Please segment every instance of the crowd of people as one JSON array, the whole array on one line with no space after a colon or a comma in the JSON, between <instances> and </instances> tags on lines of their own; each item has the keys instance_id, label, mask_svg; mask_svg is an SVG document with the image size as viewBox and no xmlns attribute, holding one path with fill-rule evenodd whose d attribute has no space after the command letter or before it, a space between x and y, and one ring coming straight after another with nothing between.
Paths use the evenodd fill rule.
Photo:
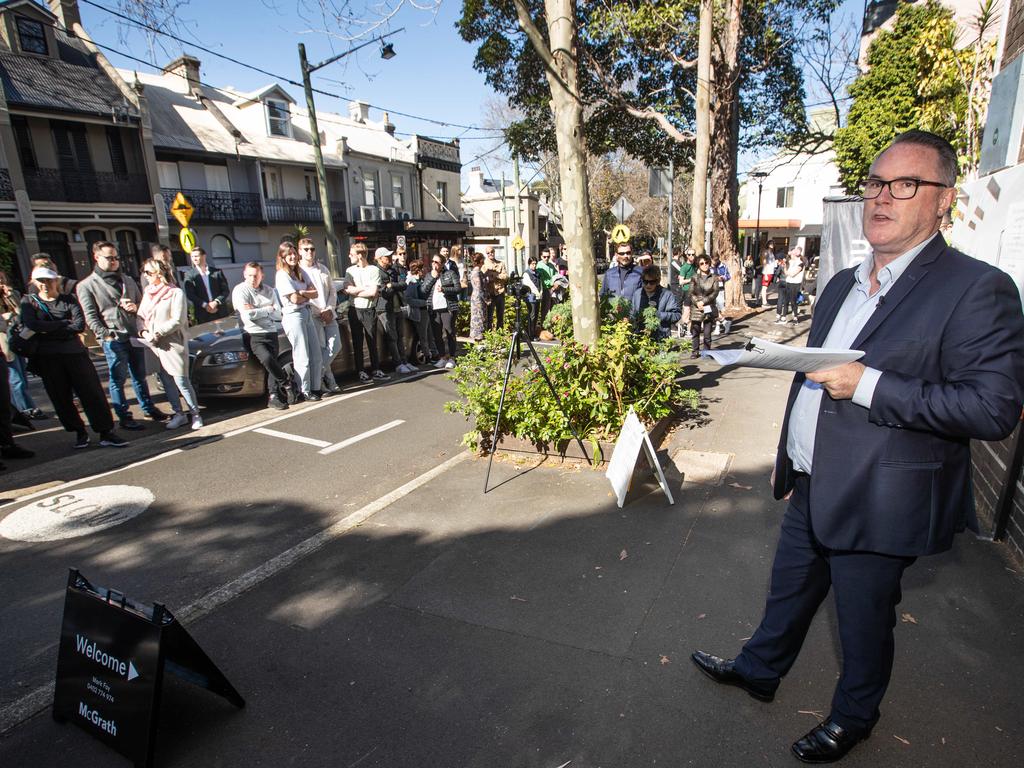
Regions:
<instances>
[{"instance_id":1,"label":"crowd of people","mask_svg":"<svg viewBox=\"0 0 1024 768\"><path fill-rule=\"evenodd\" d=\"M273 279L265 281L264 266L254 261L244 265L242 282L232 288L222 270L210 265L202 247L189 252L190 268L178 276L169 247L155 244L143 267L141 285L123 270L116 244L101 241L92 245L93 271L78 283L59 274L53 261L45 254L33 256L31 277L23 295L0 272L0 335L4 345L0 415L0 454L8 459L32 454L14 444L9 424L49 418L30 395L28 373L39 376L62 428L75 434L75 448L89 447L91 438L77 406L103 446L121 447L127 444L120 432L144 429L125 396L129 379L143 419L164 423L167 429L204 426L197 394L189 376L189 326L236 315L245 350L267 373L268 407L281 410L303 400L316 401L341 391L331 366L343 348L338 318L347 318L357 374L362 383L391 380L382 362L387 351L395 374L415 373L421 364L450 369L456 365L456 320L462 302L469 301L469 339L479 343L490 328L504 328L511 274L492 246L464 253L461 246L442 247L426 261L408 260L405 248L378 247L371 256L364 243L354 242L349 253L350 263L339 291L309 237L278 246ZM600 293L626 300L638 329L659 339L690 334L693 358L710 347L712 336L730 330L724 315L724 285L733 278L721 262L689 250L676 266L679 284L666 288L649 250L634 256L631 244L618 245L614 264L603 275ZM526 333L536 340L552 307L568 298L568 269L563 246L529 257L522 281ZM797 297L813 299L816 270L797 248L778 261L768 249L763 258L762 300L766 302L768 284L779 282L778 317L798 316ZM88 328L105 356L108 382L105 392L81 337ZM154 404L146 374L156 373L172 413L166 414ZM282 332L291 348L291 366L283 365L279 339ZM653 327L649 320L652 311L659 321Z\"/></svg>"}]
</instances>

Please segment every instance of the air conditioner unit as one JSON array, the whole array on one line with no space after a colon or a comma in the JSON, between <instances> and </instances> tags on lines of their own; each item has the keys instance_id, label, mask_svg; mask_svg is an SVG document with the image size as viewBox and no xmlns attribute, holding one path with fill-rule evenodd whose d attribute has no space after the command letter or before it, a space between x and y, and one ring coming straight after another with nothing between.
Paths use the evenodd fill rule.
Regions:
<instances>
[{"instance_id":1,"label":"air conditioner unit","mask_svg":"<svg viewBox=\"0 0 1024 768\"><path fill-rule=\"evenodd\" d=\"M393 207L380 207L380 218L383 220L392 220L396 219L396 209Z\"/></svg>"},{"instance_id":2,"label":"air conditioner unit","mask_svg":"<svg viewBox=\"0 0 1024 768\"><path fill-rule=\"evenodd\" d=\"M410 212L404 211L400 211L399 214L399 218L403 220L411 220L412 217Z\"/></svg>"},{"instance_id":3,"label":"air conditioner unit","mask_svg":"<svg viewBox=\"0 0 1024 768\"><path fill-rule=\"evenodd\" d=\"M359 206L359 221L371 221L376 220L376 208L373 206Z\"/></svg>"}]
</instances>

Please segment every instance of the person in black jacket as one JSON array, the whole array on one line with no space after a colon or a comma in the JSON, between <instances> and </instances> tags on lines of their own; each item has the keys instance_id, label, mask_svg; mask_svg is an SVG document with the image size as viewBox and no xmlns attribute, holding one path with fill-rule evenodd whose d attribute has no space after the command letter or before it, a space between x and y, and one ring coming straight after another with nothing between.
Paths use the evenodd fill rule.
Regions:
<instances>
[{"instance_id":1,"label":"person in black jacket","mask_svg":"<svg viewBox=\"0 0 1024 768\"><path fill-rule=\"evenodd\" d=\"M79 336L85 329L84 314L74 296L59 293L61 277L51 269L37 267L32 273L32 279L38 288L38 295L25 295L21 302L21 322L38 337L37 350L30 358L30 369L42 379L44 387L65 430L76 433L75 449L89 446L89 435L74 403L74 396L78 398L92 427L100 435L100 446L123 447L128 443L116 434L110 407L91 359Z\"/></svg>"},{"instance_id":2,"label":"person in black jacket","mask_svg":"<svg viewBox=\"0 0 1024 768\"><path fill-rule=\"evenodd\" d=\"M652 337L659 340L669 338L673 327L679 322L682 312L677 300L671 291L661 286L661 274L659 268L652 264L645 267L642 272L642 287L635 292L632 298L632 310L636 327L641 332L646 330L642 312L649 307L655 307L660 325L650 333Z\"/></svg>"},{"instance_id":3,"label":"person in black jacket","mask_svg":"<svg viewBox=\"0 0 1024 768\"><path fill-rule=\"evenodd\" d=\"M430 272L421 283L421 296L427 300L427 305L431 312L434 338L438 341L438 346L441 356L433 367L454 369L456 350L455 319L458 309L458 297L461 287L457 271L444 269L442 255L435 255L432 259Z\"/></svg>"},{"instance_id":4,"label":"person in black jacket","mask_svg":"<svg viewBox=\"0 0 1024 768\"><path fill-rule=\"evenodd\" d=\"M228 316L230 309L228 300L230 292L227 280L222 271L207 265L206 253L204 249L197 247L191 251L190 256L193 266L186 274L182 286L185 292L187 300L193 308L197 325Z\"/></svg>"}]
</instances>

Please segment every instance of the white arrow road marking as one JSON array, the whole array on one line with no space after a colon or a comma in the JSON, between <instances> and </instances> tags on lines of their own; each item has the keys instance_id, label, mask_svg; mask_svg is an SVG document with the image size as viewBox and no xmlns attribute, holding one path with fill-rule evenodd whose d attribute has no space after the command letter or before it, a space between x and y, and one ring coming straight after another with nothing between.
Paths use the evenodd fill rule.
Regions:
<instances>
[{"instance_id":1,"label":"white arrow road marking","mask_svg":"<svg viewBox=\"0 0 1024 768\"><path fill-rule=\"evenodd\" d=\"M324 447L319 453L324 455L329 454L342 449L360 441L400 425L404 423L404 420L395 420L376 428L352 437L338 443Z\"/></svg>"}]
</instances>

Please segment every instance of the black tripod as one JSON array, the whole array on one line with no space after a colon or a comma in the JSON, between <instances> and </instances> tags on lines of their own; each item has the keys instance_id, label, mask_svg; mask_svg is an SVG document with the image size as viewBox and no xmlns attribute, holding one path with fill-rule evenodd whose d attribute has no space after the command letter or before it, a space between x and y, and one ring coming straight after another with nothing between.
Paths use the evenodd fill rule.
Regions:
<instances>
[{"instance_id":1,"label":"black tripod","mask_svg":"<svg viewBox=\"0 0 1024 768\"><path fill-rule=\"evenodd\" d=\"M489 478L499 436L499 428L508 384L514 362L518 362L520 358L520 343L521 337L525 338L527 346L543 378L556 402L560 404L560 399L533 344L529 333L524 335L522 331L522 283L517 280L517 276L513 273L509 283L515 302L515 315L514 328L505 369L501 394L492 437L492 441L487 471L485 478L484 495L489 491ZM589 460L585 447L563 408L558 406L565 417L573 436L576 440L584 457Z\"/></svg>"}]
</instances>

